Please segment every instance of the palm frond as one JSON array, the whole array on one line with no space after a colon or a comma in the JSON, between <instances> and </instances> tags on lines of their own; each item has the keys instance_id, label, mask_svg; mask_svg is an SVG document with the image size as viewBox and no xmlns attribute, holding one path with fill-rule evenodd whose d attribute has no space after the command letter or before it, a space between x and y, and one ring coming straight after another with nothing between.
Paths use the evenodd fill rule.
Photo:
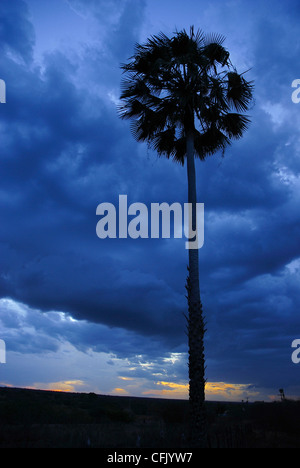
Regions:
<instances>
[{"instance_id":1,"label":"palm frond","mask_svg":"<svg viewBox=\"0 0 300 468\"><path fill-rule=\"evenodd\" d=\"M204 51L205 55L208 59L211 65L213 65L217 63L223 66L227 65L229 57L229 53L222 45L217 42L210 42L205 46Z\"/></svg>"},{"instance_id":2,"label":"palm frond","mask_svg":"<svg viewBox=\"0 0 300 468\"><path fill-rule=\"evenodd\" d=\"M235 71L228 73L227 78L227 97L228 101L238 112L247 111L249 104L252 99L252 95L253 87L252 83L245 80L243 76L240 75Z\"/></svg>"},{"instance_id":3,"label":"palm frond","mask_svg":"<svg viewBox=\"0 0 300 468\"><path fill-rule=\"evenodd\" d=\"M174 141L175 143L175 129L174 127L170 127L163 131L158 132L154 137L151 146L157 151L160 156L163 155L167 157L170 157L170 155L174 154L175 148Z\"/></svg>"},{"instance_id":4,"label":"palm frond","mask_svg":"<svg viewBox=\"0 0 300 468\"><path fill-rule=\"evenodd\" d=\"M224 42L226 38L224 35L217 33L209 33L205 35L204 45L206 46L210 44L217 44L222 45Z\"/></svg>"},{"instance_id":5,"label":"palm frond","mask_svg":"<svg viewBox=\"0 0 300 468\"><path fill-rule=\"evenodd\" d=\"M196 155L202 160L205 160L206 157L214 154L219 151L224 151L227 146L230 145L230 139L219 129L214 125L210 126L204 133L195 132L195 138L194 142Z\"/></svg>"},{"instance_id":6,"label":"palm frond","mask_svg":"<svg viewBox=\"0 0 300 468\"><path fill-rule=\"evenodd\" d=\"M246 116L241 114L235 113L227 113L219 119L218 124L220 130L224 131L227 136L232 139L237 139L242 137L244 131L248 129L250 123L250 119Z\"/></svg>"}]
</instances>

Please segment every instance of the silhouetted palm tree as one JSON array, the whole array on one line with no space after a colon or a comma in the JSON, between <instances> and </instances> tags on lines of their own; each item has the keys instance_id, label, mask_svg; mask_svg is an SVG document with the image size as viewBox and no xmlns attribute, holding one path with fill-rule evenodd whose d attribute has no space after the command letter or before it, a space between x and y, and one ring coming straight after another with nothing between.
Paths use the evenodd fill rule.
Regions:
<instances>
[{"instance_id":1,"label":"silhouetted palm tree","mask_svg":"<svg viewBox=\"0 0 300 468\"><path fill-rule=\"evenodd\" d=\"M173 159L183 165L187 160L188 190L188 202L192 204L192 229L196 231L196 181L194 155L202 160L220 150L224 152L231 140L240 138L247 128L250 121L243 113L247 110L252 99L252 84L234 69L229 59L229 53L223 46L224 37L217 35L206 36L199 30L195 33L192 26L189 35L185 30L178 32L171 39L162 33L151 37L144 45L136 44L134 55L127 64L122 65L125 77L122 83L121 103L119 110L121 118L133 120L131 126L133 134L138 141L145 141L161 155ZM191 405L191 443L195 446L203 445L206 430L204 406L205 394L204 324L199 283L198 249L189 249L189 272L187 281L189 354L189 397Z\"/></svg>"}]
</instances>

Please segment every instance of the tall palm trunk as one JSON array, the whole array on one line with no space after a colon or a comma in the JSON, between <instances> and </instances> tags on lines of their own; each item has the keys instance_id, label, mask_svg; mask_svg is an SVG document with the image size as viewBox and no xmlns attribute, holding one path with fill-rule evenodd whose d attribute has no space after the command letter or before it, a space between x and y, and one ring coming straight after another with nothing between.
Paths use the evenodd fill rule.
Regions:
<instances>
[{"instance_id":1,"label":"tall palm trunk","mask_svg":"<svg viewBox=\"0 0 300 468\"><path fill-rule=\"evenodd\" d=\"M200 299L199 274L199 269L198 248L189 250L189 274L186 285L189 311L188 320L189 365L189 390L190 412L190 440L193 447L205 447L206 427L204 406L205 396L205 369L204 346L204 324L201 300ZM196 188L196 180L194 154L194 138L193 131L187 131L187 163L188 185L188 201L192 206L192 223L188 223L195 233L197 224L196 219L196 205L197 201Z\"/></svg>"}]
</instances>

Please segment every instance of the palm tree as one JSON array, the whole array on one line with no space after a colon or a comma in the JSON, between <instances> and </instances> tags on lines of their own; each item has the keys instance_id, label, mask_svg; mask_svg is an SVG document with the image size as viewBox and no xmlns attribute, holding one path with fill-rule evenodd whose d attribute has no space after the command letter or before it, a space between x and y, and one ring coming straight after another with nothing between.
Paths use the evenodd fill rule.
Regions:
<instances>
[{"instance_id":1,"label":"palm tree","mask_svg":"<svg viewBox=\"0 0 300 468\"><path fill-rule=\"evenodd\" d=\"M248 127L250 120L244 113L249 107L252 97L252 83L247 81L231 64L228 51L223 47L224 37L217 35L206 36L200 29L195 33L192 26L189 34L184 30L175 33L174 37L170 38L163 33L150 37L146 43L136 45L134 55L127 64L121 66L125 77L122 82L119 112L121 118L131 120L131 129L137 141L147 142L161 156L166 156L183 165L187 160L188 192L188 201L192 207L192 230L196 231L196 204L197 200L196 189L195 156L204 161L206 157L219 151L223 152L233 139L239 139ZM200 294L199 279L198 249L189 249L188 279L186 283L188 306L189 385L191 444L198 447L204 445L206 428L204 405L205 397L205 371L204 340L205 328Z\"/></svg>"}]
</instances>

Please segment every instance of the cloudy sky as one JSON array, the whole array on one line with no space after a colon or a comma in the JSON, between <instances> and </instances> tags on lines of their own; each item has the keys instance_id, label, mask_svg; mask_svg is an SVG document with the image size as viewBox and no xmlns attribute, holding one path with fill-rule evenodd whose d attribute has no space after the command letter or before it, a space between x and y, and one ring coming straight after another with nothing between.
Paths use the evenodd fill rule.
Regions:
<instances>
[{"instance_id":1,"label":"cloudy sky","mask_svg":"<svg viewBox=\"0 0 300 468\"><path fill-rule=\"evenodd\" d=\"M0 338L6 342L6 364L0 364L0 385L124 395L187 398L187 355L185 282L187 274L187 253L183 239L99 239L96 234L96 207L103 202L118 204L119 194L127 194L128 203L187 202L186 168L163 159L133 139L128 122L119 120L117 112L121 75L120 67L133 53L134 45L161 31L169 35L193 25L207 33L220 33L226 37L225 45L237 70L255 82L255 102L249 113L252 123L245 136L226 151L197 164L198 201L205 205L205 243L199 252L201 291L206 320L207 399L256 400L278 398L278 389L283 387L287 396L300 397L300 366L291 362L292 341L300 338L300 105L292 101L292 82L300 77L299 0L211 0L0 0L0 78L6 82L6 103L0 104Z\"/></svg>"}]
</instances>

